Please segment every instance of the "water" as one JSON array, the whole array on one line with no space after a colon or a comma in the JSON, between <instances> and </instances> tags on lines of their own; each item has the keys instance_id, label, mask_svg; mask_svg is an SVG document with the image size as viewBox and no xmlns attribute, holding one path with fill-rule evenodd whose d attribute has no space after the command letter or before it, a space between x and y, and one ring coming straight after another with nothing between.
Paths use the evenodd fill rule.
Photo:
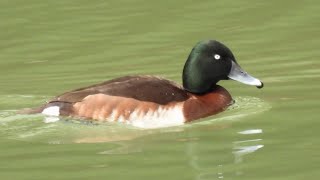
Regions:
<instances>
[{"instance_id":1,"label":"water","mask_svg":"<svg viewBox=\"0 0 320 180\"><path fill-rule=\"evenodd\" d=\"M319 127L318 103L320 86L318 82L320 75L319 65L320 50L319 2L315 1L240 1L203 1L199 2L189 1L113 1L31 1L1 1L0 66L0 179L107 179L111 178L120 179L264 179L319 179ZM162 129L146 130L115 124L101 124L84 122L66 118L54 123L46 123L42 115L16 115L16 111L22 108L36 106L62 92L120 76L131 74L143 74L160 75L180 83L182 67L189 52L195 43L203 39L218 39L230 47L245 70L264 81L266 87L260 90L231 81L219 82L233 95L237 103L226 111L216 116L183 126Z\"/></svg>"}]
</instances>

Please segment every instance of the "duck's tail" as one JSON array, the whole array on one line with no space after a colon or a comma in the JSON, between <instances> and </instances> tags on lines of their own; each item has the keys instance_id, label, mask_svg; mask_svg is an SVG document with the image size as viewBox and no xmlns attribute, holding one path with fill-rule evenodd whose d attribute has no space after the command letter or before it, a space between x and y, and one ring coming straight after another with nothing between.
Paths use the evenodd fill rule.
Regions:
<instances>
[{"instance_id":1,"label":"duck's tail","mask_svg":"<svg viewBox=\"0 0 320 180\"><path fill-rule=\"evenodd\" d=\"M39 106L41 107L32 108L28 108L22 109L17 112L19 114L36 114L40 113L44 110L45 106Z\"/></svg>"},{"instance_id":2,"label":"duck's tail","mask_svg":"<svg viewBox=\"0 0 320 180\"><path fill-rule=\"evenodd\" d=\"M60 116L58 115L68 116L73 113L73 104L69 102L67 102L53 101L36 108L28 108L18 111L18 114L34 114L41 113L47 115Z\"/></svg>"}]
</instances>

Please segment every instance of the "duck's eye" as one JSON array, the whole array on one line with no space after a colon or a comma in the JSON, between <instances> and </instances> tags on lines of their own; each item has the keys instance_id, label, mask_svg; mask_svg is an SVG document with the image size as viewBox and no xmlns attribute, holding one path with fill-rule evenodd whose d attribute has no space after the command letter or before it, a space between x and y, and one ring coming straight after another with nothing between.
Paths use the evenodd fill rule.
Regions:
<instances>
[{"instance_id":1,"label":"duck's eye","mask_svg":"<svg viewBox=\"0 0 320 180\"><path fill-rule=\"evenodd\" d=\"M220 60L221 58L222 57L218 54L215 54L214 56L215 60Z\"/></svg>"}]
</instances>

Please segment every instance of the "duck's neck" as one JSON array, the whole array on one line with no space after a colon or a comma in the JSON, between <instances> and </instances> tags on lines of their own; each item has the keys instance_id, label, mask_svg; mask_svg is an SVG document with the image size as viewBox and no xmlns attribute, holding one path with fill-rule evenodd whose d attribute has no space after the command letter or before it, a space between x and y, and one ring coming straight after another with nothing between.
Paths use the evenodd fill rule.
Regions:
<instances>
[{"instance_id":1,"label":"duck's neck","mask_svg":"<svg viewBox=\"0 0 320 180\"><path fill-rule=\"evenodd\" d=\"M183 86L185 90L193 94L202 95L209 93L216 90L219 86L215 83L208 83L208 81L203 81L198 79L198 78L187 76L183 76Z\"/></svg>"},{"instance_id":2,"label":"duck's neck","mask_svg":"<svg viewBox=\"0 0 320 180\"><path fill-rule=\"evenodd\" d=\"M189 92L196 94L204 94L208 93L217 88L216 82L212 82L208 80L199 73L195 72L190 72L186 67L183 72L183 88Z\"/></svg>"}]
</instances>

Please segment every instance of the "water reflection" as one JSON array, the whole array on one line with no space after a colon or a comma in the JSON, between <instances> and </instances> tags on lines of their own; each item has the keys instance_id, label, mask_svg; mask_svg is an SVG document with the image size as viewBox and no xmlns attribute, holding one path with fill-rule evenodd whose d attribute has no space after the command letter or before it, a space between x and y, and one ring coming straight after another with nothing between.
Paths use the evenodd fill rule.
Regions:
<instances>
[{"instance_id":1,"label":"water reflection","mask_svg":"<svg viewBox=\"0 0 320 180\"><path fill-rule=\"evenodd\" d=\"M262 133L262 129L248 129L250 130L246 130L238 132L240 134L257 134Z\"/></svg>"},{"instance_id":2,"label":"water reflection","mask_svg":"<svg viewBox=\"0 0 320 180\"><path fill-rule=\"evenodd\" d=\"M143 151L139 146L132 144L128 142L117 142L115 143L118 147L110 149L104 151L98 152L98 154L105 155L124 155L136 153L139 153Z\"/></svg>"},{"instance_id":3,"label":"water reflection","mask_svg":"<svg viewBox=\"0 0 320 180\"><path fill-rule=\"evenodd\" d=\"M240 176L245 173L240 168L246 163L250 163L245 161L246 158L254 153L256 153L265 146L262 138L256 138L263 133L263 129L249 129L233 133L235 135L230 139L222 139L212 142L208 144L208 140L204 138L200 138L199 141L190 141L187 146L187 155L189 159L189 165L197 172L195 179L199 180L212 179L221 179L228 178L236 176ZM238 139L235 142L234 139Z\"/></svg>"}]
</instances>

